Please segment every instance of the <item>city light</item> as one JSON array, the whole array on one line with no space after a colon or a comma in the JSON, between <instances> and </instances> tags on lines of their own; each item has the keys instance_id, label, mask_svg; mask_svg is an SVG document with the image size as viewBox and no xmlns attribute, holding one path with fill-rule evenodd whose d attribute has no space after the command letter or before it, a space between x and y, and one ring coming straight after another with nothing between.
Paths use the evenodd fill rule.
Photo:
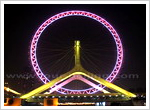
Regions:
<instances>
[{"instance_id":1,"label":"city light","mask_svg":"<svg viewBox=\"0 0 150 110\"><path fill-rule=\"evenodd\" d=\"M14 93L15 94L20 95L22 94L18 92L11 89L7 87L4 87L4 91L5 90L8 92Z\"/></svg>"}]
</instances>

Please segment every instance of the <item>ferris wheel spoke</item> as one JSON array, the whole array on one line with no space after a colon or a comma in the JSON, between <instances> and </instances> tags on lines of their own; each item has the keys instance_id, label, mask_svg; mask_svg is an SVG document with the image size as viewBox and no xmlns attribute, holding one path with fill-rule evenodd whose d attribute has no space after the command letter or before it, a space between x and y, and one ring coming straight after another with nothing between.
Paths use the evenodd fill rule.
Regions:
<instances>
[{"instance_id":1,"label":"ferris wheel spoke","mask_svg":"<svg viewBox=\"0 0 150 110\"><path fill-rule=\"evenodd\" d=\"M107 59L111 59L114 58L114 55L110 55L110 53L105 54L107 53L103 54L103 52L94 52L90 51L92 52L88 51L84 51L85 53L89 55L94 56L97 58L103 57L101 58L104 59L104 57L107 57Z\"/></svg>"},{"instance_id":2,"label":"ferris wheel spoke","mask_svg":"<svg viewBox=\"0 0 150 110\"><path fill-rule=\"evenodd\" d=\"M107 61L115 61L113 59L114 58L114 55L111 55L108 53L108 54L105 53L104 55L103 52L102 53L99 53L99 52L94 52L92 51L90 52L90 51L86 51L82 48L82 49L85 54L89 55L91 57L96 60L99 61L99 60L97 60L98 58L102 60L107 58ZM97 58L97 59L96 58Z\"/></svg>"},{"instance_id":3,"label":"ferris wheel spoke","mask_svg":"<svg viewBox=\"0 0 150 110\"><path fill-rule=\"evenodd\" d=\"M100 72L97 68L93 67L95 68L90 68L91 72L94 73L100 73ZM87 59L83 57L82 58L84 62L85 63L89 62L92 63L89 61L87 61Z\"/></svg>"},{"instance_id":4,"label":"ferris wheel spoke","mask_svg":"<svg viewBox=\"0 0 150 110\"><path fill-rule=\"evenodd\" d=\"M101 58L101 60L97 60L96 58L98 57L95 57L89 54L89 57L92 59L94 59L92 60L100 63L103 63L103 65L107 65L105 66L110 67L111 64L105 62L107 61L103 59L105 58ZM108 58L107 59L108 61Z\"/></svg>"},{"instance_id":5,"label":"ferris wheel spoke","mask_svg":"<svg viewBox=\"0 0 150 110\"><path fill-rule=\"evenodd\" d=\"M83 60L84 58L87 59L83 61L87 61L86 60L88 61L92 64L96 71L97 72L99 73L99 69L98 69L97 65L94 64L86 55L87 54L83 54Z\"/></svg>"},{"instance_id":6,"label":"ferris wheel spoke","mask_svg":"<svg viewBox=\"0 0 150 110\"><path fill-rule=\"evenodd\" d=\"M101 73L105 73L106 70L104 68L96 66L100 64L104 66L103 67L107 68L106 67L112 67L108 64L104 62L107 62L102 60L101 61L96 59L98 57L94 57L91 55L90 54L91 60L88 56L87 58L87 54L83 54L84 56L82 57L84 57L93 64L97 71L98 70L97 72L100 73L100 71L104 71ZM97 62L94 62L95 61ZM105 66L105 65L106 65L107 66ZM99 70L99 69L100 69L101 70Z\"/></svg>"},{"instance_id":7,"label":"ferris wheel spoke","mask_svg":"<svg viewBox=\"0 0 150 110\"><path fill-rule=\"evenodd\" d=\"M70 63L70 59L69 61L70 57L69 54L66 59L65 58L62 62L58 63L60 64L56 66L56 65L52 68L53 67L48 68L50 72L51 70L54 71L52 70L57 70L56 73L61 74L59 73L65 70L66 72L70 69L66 69L68 68L68 64ZM58 67L59 67L59 68L58 69Z\"/></svg>"},{"instance_id":8,"label":"ferris wheel spoke","mask_svg":"<svg viewBox=\"0 0 150 110\"><path fill-rule=\"evenodd\" d=\"M39 59L49 58L52 59L56 57L56 58L60 56L64 55L64 52L55 54L51 53L50 55L41 54L42 57L38 58ZM44 57L44 55L45 55L45 56Z\"/></svg>"},{"instance_id":9,"label":"ferris wheel spoke","mask_svg":"<svg viewBox=\"0 0 150 110\"><path fill-rule=\"evenodd\" d=\"M56 66L56 64L60 63L61 61L65 61L66 62L66 60L65 57L69 58L69 53L72 51L72 49L66 53L64 56L57 60L57 61L54 62L53 65L50 66L47 66L48 68L51 68L51 69L54 68ZM62 65L61 67L65 65ZM46 68L46 67L45 68Z\"/></svg>"}]
</instances>

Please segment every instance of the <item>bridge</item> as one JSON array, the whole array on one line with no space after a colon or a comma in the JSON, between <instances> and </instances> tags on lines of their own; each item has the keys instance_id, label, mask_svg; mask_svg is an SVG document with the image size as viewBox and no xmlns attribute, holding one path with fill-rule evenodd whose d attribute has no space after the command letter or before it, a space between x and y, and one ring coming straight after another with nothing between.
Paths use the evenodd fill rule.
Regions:
<instances>
[{"instance_id":1,"label":"bridge","mask_svg":"<svg viewBox=\"0 0 150 110\"><path fill-rule=\"evenodd\" d=\"M55 99L57 98L59 103L55 105L64 105L68 102L73 102L69 104L79 104L83 103L90 104L98 102L121 102L130 101L135 98L136 98L136 94L130 92L124 89L97 76L92 73L89 72L83 68L80 62L80 41L75 41L74 49L75 57L75 67L71 70L68 72L49 82L35 89L28 93L24 94L22 94L13 90L9 88L5 87L4 90L11 92L17 95L16 99L17 98L27 101L29 103L37 102L36 103L44 102L45 99ZM84 82L95 88L100 90L103 93L97 94L87 94L89 93L81 94L53 94L53 92L72 81L74 80L79 80ZM83 77L84 76L85 76L92 79L92 80L97 82L116 92L112 93L111 93L103 88L102 88L99 86L98 86L92 82ZM50 89L50 91L49 92L44 94L43 92L49 89Z\"/></svg>"},{"instance_id":2,"label":"bridge","mask_svg":"<svg viewBox=\"0 0 150 110\"><path fill-rule=\"evenodd\" d=\"M20 98L22 99L26 99L32 96L42 92L50 88L53 89L57 87L61 88L59 87L63 86L61 84L58 86L59 83L73 76L77 76L77 74L79 78L82 79L82 77L81 75L85 76L107 87L108 87L108 88L120 93L128 97L136 97L136 95L126 90L121 88L118 86L103 79L99 77L94 74L89 72L83 68L80 62L80 41L76 40L78 41L75 41L74 49L75 57L75 67L73 69L66 73L51 81L39 87L28 93L21 96ZM108 94L108 91L102 89L104 88L97 88L104 92L107 92ZM76 80L75 78L74 80ZM84 80L80 80L82 81Z\"/></svg>"},{"instance_id":3,"label":"bridge","mask_svg":"<svg viewBox=\"0 0 150 110\"><path fill-rule=\"evenodd\" d=\"M51 94L39 94L31 97L26 100L29 102L44 102L42 101L46 98L58 98L60 104L61 103L70 102L75 102L73 103L78 102L78 103L87 102L114 102L119 101L117 102L123 101L127 101L132 99L130 97L126 97L126 96L119 93L102 93L100 94L68 94L64 95L60 94L61 95Z\"/></svg>"}]
</instances>

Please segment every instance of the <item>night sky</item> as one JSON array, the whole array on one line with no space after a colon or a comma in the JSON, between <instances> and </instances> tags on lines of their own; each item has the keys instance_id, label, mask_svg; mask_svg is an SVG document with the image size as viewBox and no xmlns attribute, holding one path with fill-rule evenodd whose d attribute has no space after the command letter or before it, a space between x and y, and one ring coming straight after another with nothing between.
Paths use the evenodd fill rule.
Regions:
<instances>
[{"instance_id":1,"label":"night sky","mask_svg":"<svg viewBox=\"0 0 150 110\"><path fill-rule=\"evenodd\" d=\"M123 77L117 78L113 82L117 85L123 88L128 90L139 89L146 89L146 5L139 5L141 4L133 5L104 5L106 4L100 5L101 4L93 5L28 5L8 5L8 4L4 6L4 57L5 82L9 82L9 86L14 89L23 92L27 92L43 84L37 77L31 78L26 76L31 75L35 75L30 62L29 51L31 41L32 37L39 26L46 20L50 17L56 14L64 11L73 10L82 10L91 12L96 14L100 16L109 22L116 30L120 36L123 45L124 51L124 58L122 67L119 73ZM89 18L75 16L77 17L69 17L61 19L55 22L51 25L46 28L42 34L38 43L37 56L39 64L42 70L46 74L51 74L49 79L53 79L58 76L66 72L71 69L74 65L73 48L74 44L74 40L81 40L81 62L84 68L93 73L98 74L96 75L108 74L112 71L116 58L116 50L115 43L112 36L106 28L101 24ZM24 78L10 78L7 76L16 74L26 75ZM135 78L129 77L131 74L135 75ZM79 84L76 85L76 83L71 83L75 85L75 90ZM33 84L33 87L29 87L27 86L32 84ZM23 91L24 87L28 90ZM72 87L69 84L67 88ZM66 55L67 51L69 53ZM64 55L65 57L61 59ZM87 86L82 87L86 88Z\"/></svg>"}]
</instances>

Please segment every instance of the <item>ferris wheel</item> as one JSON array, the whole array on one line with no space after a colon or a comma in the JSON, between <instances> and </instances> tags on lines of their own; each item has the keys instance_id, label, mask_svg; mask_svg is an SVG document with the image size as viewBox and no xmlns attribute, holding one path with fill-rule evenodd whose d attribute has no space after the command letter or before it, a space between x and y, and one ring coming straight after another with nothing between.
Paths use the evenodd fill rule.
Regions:
<instances>
[{"instance_id":1,"label":"ferris wheel","mask_svg":"<svg viewBox=\"0 0 150 110\"><path fill-rule=\"evenodd\" d=\"M46 28L55 22L60 19L62 19L66 17L73 16L78 16L87 17L96 21L104 26L109 31L113 38L115 42L116 46L116 52L117 56L115 64L111 72L107 78L104 80L111 82L113 81L119 72L120 69L122 65L123 57L123 47L119 36L115 29L104 19L101 17L93 13L85 11L73 10L71 11L66 11L55 15L46 20L38 29L34 35L32 39L30 50L30 55L31 63L36 74L39 77L42 82L46 84L46 83L50 82L50 79L48 79L42 70L38 62L37 55L38 43L40 39L41 35ZM98 92L99 90L92 87L87 89L79 90L74 90L62 87L56 91L62 94L71 93L87 93L92 94ZM99 87L103 88L105 87L100 84L98 84Z\"/></svg>"}]
</instances>

